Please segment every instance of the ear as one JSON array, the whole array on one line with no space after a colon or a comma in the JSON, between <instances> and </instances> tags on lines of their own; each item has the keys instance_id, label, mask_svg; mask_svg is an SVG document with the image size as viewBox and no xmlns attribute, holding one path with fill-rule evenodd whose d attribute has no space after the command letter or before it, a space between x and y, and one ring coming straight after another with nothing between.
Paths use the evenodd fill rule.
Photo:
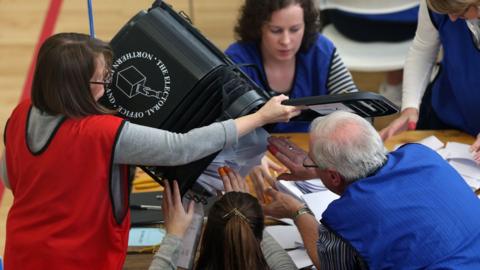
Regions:
<instances>
[{"instance_id":1,"label":"ear","mask_svg":"<svg viewBox=\"0 0 480 270\"><path fill-rule=\"evenodd\" d=\"M325 170L327 171L328 176L331 180L331 184L335 187L342 187L344 184L344 179L341 174L336 171L337 170L330 169Z\"/></svg>"}]
</instances>

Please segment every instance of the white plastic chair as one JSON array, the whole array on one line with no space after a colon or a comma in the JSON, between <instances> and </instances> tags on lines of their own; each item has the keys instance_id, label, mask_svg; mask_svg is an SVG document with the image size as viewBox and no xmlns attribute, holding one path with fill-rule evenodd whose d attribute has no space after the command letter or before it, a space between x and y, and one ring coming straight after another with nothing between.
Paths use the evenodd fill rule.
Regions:
<instances>
[{"instance_id":1,"label":"white plastic chair","mask_svg":"<svg viewBox=\"0 0 480 270\"><path fill-rule=\"evenodd\" d=\"M398 70L403 68L406 56L412 40L400 42L361 42L352 40L342 34L331 24L325 27L322 33L334 43L339 53L348 69L354 71L365 71L369 72ZM397 12L415 7L419 4L419 0L317 0L318 7L321 9L335 9L358 14L381 14Z\"/></svg>"}]
</instances>

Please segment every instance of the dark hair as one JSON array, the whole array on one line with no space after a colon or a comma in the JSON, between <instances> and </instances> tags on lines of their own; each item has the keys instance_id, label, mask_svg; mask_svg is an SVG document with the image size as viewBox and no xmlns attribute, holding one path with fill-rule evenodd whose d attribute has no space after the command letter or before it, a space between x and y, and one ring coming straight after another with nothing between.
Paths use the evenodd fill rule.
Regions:
<instances>
[{"instance_id":1,"label":"dark hair","mask_svg":"<svg viewBox=\"0 0 480 270\"><path fill-rule=\"evenodd\" d=\"M313 0L246 0L244 5L240 9L240 15L237 23L234 29L235 33L236 39L243 42L260 42L262 34L261 31L262 25L266 22L270 21L272 13L276 11L284 8L292 4L300 4L304 13L305 30L300 50L306 51L315 41L320 28L319 19L319 12L315 6Z\"/></svg>"},{"instance_id":2,"label":"dark hair","mask_svg":"<svg viewBox=\"0 0 480 270\"><path fill-rule=\"evenodd\" d=\"M237 270L252 269L269 269L260 247L260 243L263 237L264 221L263 211L257 199L248 193L238 192L228 192L212 206L209 212L207 223L202 240L199 258L197 262L196 269L208 269L212 270L221 269Z\"/></svg>"},{"instance_id":3,"label":"dark hair","mask_svg":"<svg viewBox=\"0 0 480 270\"><path fill-rule=\"evenodd\" d=\"M34 75L31 94L32 104L43 112L54 115L61 114L71 118L77 118L95 114L111 113L111 111L103 107L95 101L91 93L89 81L95 72L96 66L96 60L100 55L104 56L107 68L111 65L113 53L109 45L104 42L84 34L74 33L60 33L50 37L44 42L39 51Z\"/></svg>"}]
</instances>

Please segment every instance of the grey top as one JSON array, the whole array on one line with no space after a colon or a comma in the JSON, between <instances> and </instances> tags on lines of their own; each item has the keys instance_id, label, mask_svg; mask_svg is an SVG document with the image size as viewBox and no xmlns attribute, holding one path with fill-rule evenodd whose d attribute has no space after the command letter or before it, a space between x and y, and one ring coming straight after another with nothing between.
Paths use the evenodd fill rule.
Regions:
<instances>
[{"instance_id":1,"label":"grey top","mask_svg":"<svg viewBox=\"0 0 480 270\"><path fill-rule=\"evenodd\" d=\"M201 128L197 128L183 134L176 133L126 122L122 129L115 147L114 156L114 164L149 165L165 166L182 165L200 159L225 147L235 144L238 140L236 126L233 120L226 121L212 124ZM61 116L54 116L43 113L33 107L30 114L29 123L27 134L27 141L32 151L38 151L43 147L62 118ZM9 183L6 169L5 158L3 158L0 164L0 176L4 180L5 186L9 187Z\"/></svg>"},{"instance_id":2,"label":"grey top","mask_svg":"<svg viewBox=\"0 0 480 270\"><path fill-rule=\"evenodd\" d=\"M149 270L173 270L177 268L177 262L182 243L182 239L172 235L168 234L163 240L159 250L157 251L149 268ZM271 270L287 270L298 269L286 251L275 241L271 235L264 231L263 235L263 239L261 243L261 248L268 265Z\"/></svg>"}]
</instances>

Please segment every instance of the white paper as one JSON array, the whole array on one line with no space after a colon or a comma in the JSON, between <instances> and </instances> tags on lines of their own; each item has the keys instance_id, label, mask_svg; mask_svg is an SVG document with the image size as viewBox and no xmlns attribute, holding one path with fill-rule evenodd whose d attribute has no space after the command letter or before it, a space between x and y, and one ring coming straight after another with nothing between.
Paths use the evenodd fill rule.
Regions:
<instances>
[{"instance_id":1,"label":"white paper","mask_svg":"<svg viewBox=\"0 0 480 270\"><path fill-rule=\"evenodd\" d=\"M474 162L470 160L462 159L451 159L453 160L449 160L450 165L456 169L459 174L473 178L478 179L480 179L480 167Z\"/></svg>"},{"instance_id":2,"label":"white paper","mask_svg":"<svg viewBox=\"0 0 480 270\"><path fill-rule=\"evenodd\" d=\"M333 201L339 198L339 195L336 194L328 190L324 190L324 191L317 192L315 193L305 194L302 196L308 207L311 209L315 216L317 220L321 220L323 212L327 209L328 205Z\"/></svg>"},{"instance_id":3,"label":"white paper","mask_svg":"<svg viewBox=\"0 0 480 270\"><path fill-rule=\"evenodd\" d=\"M265 229L280 245L283 249L294 249L303 246L303 242L300 234L296 226L286 225L276 225L274 226L267 226Z\"/></svg>"},{"instance_id":4,"label":"white paper","mask_svg":"<svg viewBox=\"0 0 480 270\"><path fill-rule=\"evenodd\" d=\"M444 147L444 143L435 136L432 135L417 142L432 149L432 150L436 151Z\"/></svg>"},{"instance_id":5,"label":"white paper","mask_svg":"<svg viewBox=\"0 0 480 270\"><path fill-rule=\"evenodd\" d=\"M464 159L473 161L473 154L469 151L470 145L461 143L453 142L447 142L445 149L448 154L446 159Z\"/></svg>"},{"instance_id":6,"label":"white paper","mask_svg":"<svg viewBox=\"0 0 480 270\"><path fill-rule=\"evenodd\" d=\"M294 181L278 180L276 186L280 191L291 195L297 199L303 201L302 197L303 193L298 188L295 184Z\"/></svg>"},{"instance_id":7,"label":"white paper","mask_svg":"<svg viewBox=\"0 0 480 270\"><path fill-rule=\"evenodd\" d=\"M180 252L177 266L182 268L189 269L193 266L193 262L195 255L203 224L203 219L204 215L203 204L199 203L194 203L194 212L192 221L190 225L185 233L182 244L180 248ZM182 201L185 207L191 201L184 198Z\"/></svg>"},{"instance_id":8,"label":"white paper","mask_svg":"<svg viewBox=\"0 0 480 270\"><path fill-rule=\"evenodd\" d=\"M308 108L315 111L322 115L326 115L334 112L339 110L348 112L355 113L353 110L346 106L342 103L331 103L327 104L323 104L307 106L310 107Z\"/></svg>"},{"instance_id":9,"label":"white paper","mask_svg":"<svg viewBox=\"0 0 480 270\"><path fill-rule=\"evenodd\" d=\"M305 249L294 249L296 250L289 251L287 252L289 256L290 256L297 267L299 269L307 267L313 265L313 264L307 253Z\"/></svg>"},{"instance_id":10,"label":"white paper","mask_svg":"<svg viewBox=\"0 0 480 270\"><path fill-rule=\"evenodd\" d=\"M166 232L163 228L152 228L136 227L132 227L129 232L128 246L133 247L150 246L154 246L159 245L165 236Z\"/></svg>"}]
</instances>

